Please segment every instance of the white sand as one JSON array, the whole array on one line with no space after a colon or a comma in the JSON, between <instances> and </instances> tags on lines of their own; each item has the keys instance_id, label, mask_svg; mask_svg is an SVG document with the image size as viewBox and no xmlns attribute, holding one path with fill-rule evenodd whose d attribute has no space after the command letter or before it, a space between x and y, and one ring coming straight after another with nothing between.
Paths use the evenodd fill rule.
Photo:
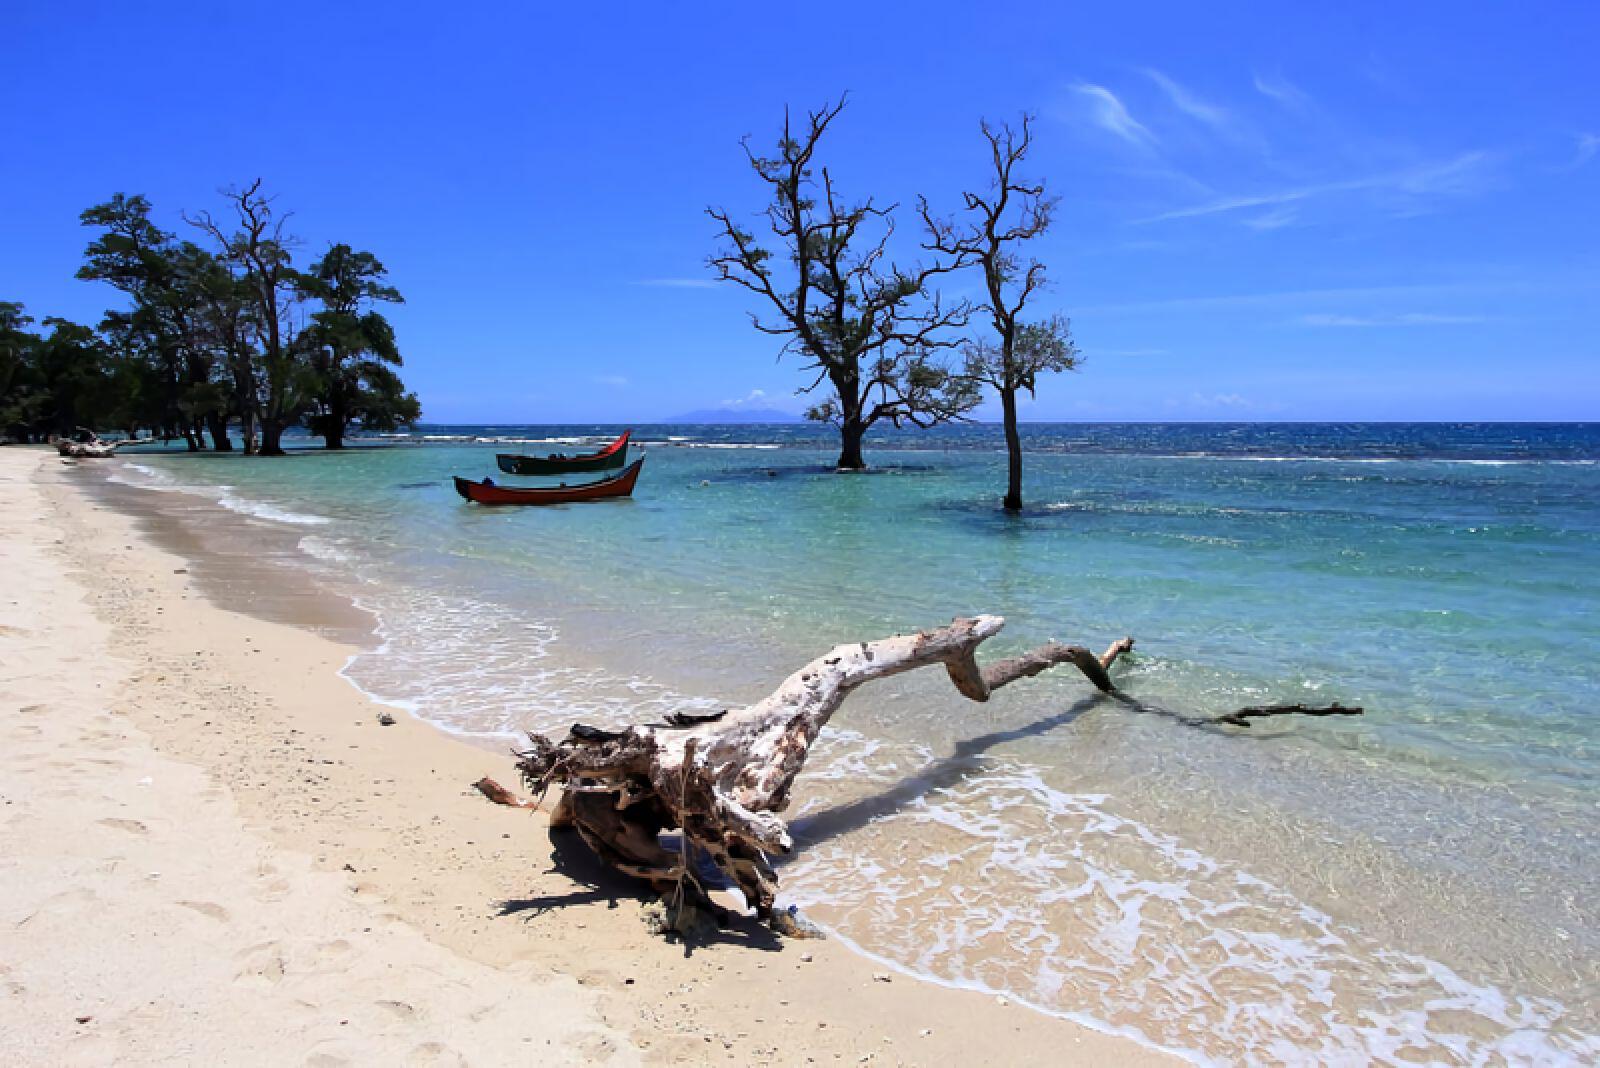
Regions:
<instances>
[{"instance_id":1,"label":"white sand","mask_svg":"<svg viewBox=\"0 0 1600 1068\"><path fill-rule=\"evenodd\" d=\"M196 768L161 755L115 700L128 668L111 653L112 633L84 604L77 586L65 580L54 532L40 521L37 491L26 482L35 456L8 451L0 475L0 710L0 1064L280 1064L635 1063L632 1045L597 1020L594 994L527 963L499 970L461 958L351 894L347 879L313 870L307 856L274 847L245 825L229 792Z\"/></svg>"},{"instance_id":2,"label":"white sand","mask_svg":"<svg viewBox=\"0 0 1600 1068\"><path fill-rule=\"evenodd\" d=\"M542 814L491 806L469 786L484 774L516 787L510 757L465 745L407 717L379 728L375 706L335 673L352 650L304 629L223 610L201 596L188 560L155 547L128 517L98 506L76 486L96 476L36 449L0 448L0 1064L591 1063L857 1064L1156 1064L1170 1060L1132 1042L983 996L894 976L835 941L791 942L746 929L691 950L645 933L637 884L605 874L570 833L549 833ZM294 596L306 598L304 618L329 618L331 608L313 587L286 574L271 618L296 618Z\"/></svg>"}]
</instances>

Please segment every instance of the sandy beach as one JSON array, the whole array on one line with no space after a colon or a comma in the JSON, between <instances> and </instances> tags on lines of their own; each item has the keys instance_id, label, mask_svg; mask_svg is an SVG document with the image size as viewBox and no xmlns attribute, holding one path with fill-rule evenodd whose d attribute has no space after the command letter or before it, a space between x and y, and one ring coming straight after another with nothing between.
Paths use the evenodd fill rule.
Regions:
<instances>
[{"instance_id":1,"label":"sandy beach","mask_svg":"<svg viewBox=\"0 0 1600 1068\"><path fill-rule=\"evenodd\" d=\"M360 634L361 616L285 570L233 577L235 594L257 591L249 616L221 608L207 596L229 581L228 561L182 548L183 530L159 530L84 493L90 475L39 449L0 449L0 537L6 578L0 604L0 930L0 1061L10 1064L884 1063L1151 1064L1170 1060L1142 1045L989 996L920 982L835 940L786 941L752 925L700 946L673 943L647 933L639 887L604 873L573 836L549 832L543 814L489 805L470 785L485 775L515 787L510 756L465 744L406 716L381 727L377 707L337 674L355 648L333 638Z\"/></svg>"}]
</instances>

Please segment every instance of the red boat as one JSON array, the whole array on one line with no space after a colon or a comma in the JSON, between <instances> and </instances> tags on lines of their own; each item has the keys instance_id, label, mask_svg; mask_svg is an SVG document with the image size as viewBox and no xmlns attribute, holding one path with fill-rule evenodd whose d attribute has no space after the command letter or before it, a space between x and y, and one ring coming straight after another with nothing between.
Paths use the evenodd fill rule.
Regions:
<instances>
[{"instance_id":1,"label":"red boat","mask_svg":"<svg viewBox=\"0 0 1600 1068\"><path fill-rule=\"evenodd\" d=\"M478 504L491 505L513 504L520 505L546 505L630 496L644 462L642 457L615 477L571 486L565 484L555 487L517 487L499 486L488 480L477 482L459 477L454 477L455 489L464 499Z\"/></svg>"}]
</instances>

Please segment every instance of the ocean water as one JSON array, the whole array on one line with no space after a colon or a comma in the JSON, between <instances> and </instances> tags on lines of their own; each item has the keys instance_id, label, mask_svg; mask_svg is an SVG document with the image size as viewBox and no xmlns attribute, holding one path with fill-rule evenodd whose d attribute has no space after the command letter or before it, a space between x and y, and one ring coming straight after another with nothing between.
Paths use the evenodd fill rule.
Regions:
<instances>
[{"instance_id":1,"label":"ocean water","mask_svg":"<svg viewBox=\"0 0 1600 1068\"><path fill-rule=\"evenodd\" d=\"M1600 819L1600 427L1593 425L1065 425L1026 427L1028 511L1014 518L997 511L1005 460L994 426L871 436L868 475L834 475L827 431L809 426L637 428L648 461L633 500L541 509L482 509L459 500L448 476L495 474L493 453L582 446L615 435L614 427L436 427L342 454L304 453L274 462L178 453L128 454L112 478L159 491L197 493L298 539L308 567L378 616L379 640L346 668L352 683L457 732L514 742L522 733L748 703L828 647L990 611L1009 621L985 650L1000 656L1053 637L1099 647L1129 633L1137 653L1117 669L1123 697L1103 697L1066 672L1012 685L984 706L962 700L937 671L900 676L853 695L813 754L790 813L800 849L781 871L785 893L842 938L915 976L1002 993L1025 1005L1130 1033L1203 1062L1591 1063L1600 1058ZM1271 719L1244 730L1211 722L1243 704L1338 701L1365 707L1363 717Z\"/></svg>"}]
</instances>

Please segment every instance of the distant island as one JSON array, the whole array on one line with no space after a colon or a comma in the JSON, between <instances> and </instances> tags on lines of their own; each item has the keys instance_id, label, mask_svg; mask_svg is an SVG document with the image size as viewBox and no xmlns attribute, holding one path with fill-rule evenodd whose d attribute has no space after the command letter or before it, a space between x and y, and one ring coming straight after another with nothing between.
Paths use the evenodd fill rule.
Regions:
<instances>
[{"instance_id":1,"label":"distant island","mask_svg":"<svg viewBox=\"0 0 1600 1068\"><path fill-rule=\"evenodd\" d=\"M704 409L681 414L661 420L662 424L781 424L800 423L806 421L800 416L774 409Z\"/></svg>"}]
</instances>

